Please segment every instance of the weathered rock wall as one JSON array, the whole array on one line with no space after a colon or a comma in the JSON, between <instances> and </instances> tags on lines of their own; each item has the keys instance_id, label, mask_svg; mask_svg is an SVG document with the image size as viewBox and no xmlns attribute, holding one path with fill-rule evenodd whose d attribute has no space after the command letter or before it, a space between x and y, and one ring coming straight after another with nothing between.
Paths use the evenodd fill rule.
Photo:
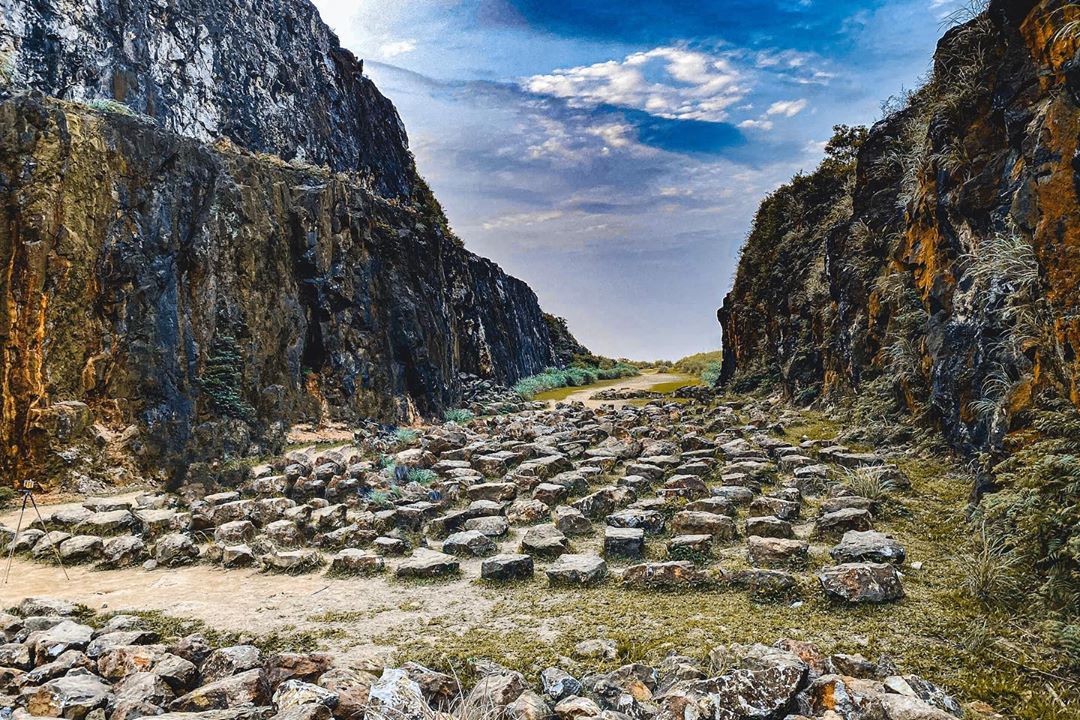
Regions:
<instances>
[{"instance_id":1,"label":"weathered rock wall","mask_svg":"<svg viewBox=\"0 0 1080 720\"><path fill-rule=\"evenodd\" d=\"M143 430L131 439L132 450L176 469L191 461L259 451L279 442L289 422L316 417L400 419L419 413L435 414L456 401L460 371L511 382L555 362L546 326L532 290L466 250L444 228L436 205L399 203L369 192L351 175L289 164L222 145L217 148L163 131L139 119L24 94L0 104L0 300L0 385L4 402L1 426L5 469L23 471L47 463L60 401L85 400L98 419L117 430L132 425Z\"/></svg>"},{"instance_id":2,"label":"weathered rock wall","mask_svg":"<svg viewBox=\"0 0 1080 720\"><path fill-rule=\"evenodd\" d=\"M160 128L209 142L224 136L242 147L341 170L358 170L362 181L384 195L411 196L418 188L404 128L394 107L362 73L362 62L344 49L307 0L0 0L0 69L8 82L61 98L80 101L115 100L149 116Z\"/></svg>"},{"instance_id":3,"label":"weathered rock wall","mask_svg":"<svg viewBox=\"0 0 1080 720\"><path fill-rule=\"evenodd\" d=\"M1080 6L1058 0L1012 2L994 1L985 13L947 32L938 45L931 79L902 108L877 124L854 146L857 156L848 167L831 159L814 175L797 179L763 203L741 261L735 283L718 315L724 329L725 380L774 378L794 397L804 400L829 393L879 393L943 429L956 446L995 449L1040 395L1060 395L1080 405L1080 176Z\"/></svg>"}]
</instances>

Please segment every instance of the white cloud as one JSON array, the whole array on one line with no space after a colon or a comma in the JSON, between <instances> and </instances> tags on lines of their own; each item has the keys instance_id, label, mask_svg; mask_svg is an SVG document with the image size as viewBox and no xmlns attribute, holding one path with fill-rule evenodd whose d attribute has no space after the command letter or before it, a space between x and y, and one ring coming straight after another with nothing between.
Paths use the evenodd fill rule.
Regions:
<instances>
[{"instance_id":1,"label":"white cloud","mask_svg":"<svg viewBox=\"0 0 1080 720\"><path fill-rule=\"evenodd\" d=\"M533 93L566 99L572 106L589 108L604 105L640 110L654 116L671 119L719 122L726 120L728 108L743 99L748 90L741 85L743 77L728 57L674 47L661 47L627 56L621 61L611 61L555 71L550 74L530 77L523 82L523 87Z\"/></svg>"},{"instance_id":2,"label":"white cloud","mask_svg":"<svg viewBox=\"0 0 1080 720\"><path fill-rule=\"evenodd\" d=\"M738 127L742 129L750 129L766 131L773 129L774 123L770 120L762 120L748 119L739 123Z\"/></svg>"},{"instance_id":3,"label":"white cloud","mask_svg":"<svg viewBox=\"0 0 1080 720\"><path fill-rule=\"evenodd\" d=\"M519 213L505 215L486 221L482 224L483 229L489 231L517 227L517 228L545 223L562 218L565 214L557 209L549 211L542 211Z\"/></svg>"},{"instance_id":4,"label":"white cloud","mask_svg":"<svg viewBox=\"0 0 1080 720\"><path fill-rule=\"evenodd\" d=\"M779 101L772 104L766 112L766 116L774 116L781 115L785 117L793 117L805 109L808 103L806 99Z\"/></svg>"},{"instance_id":5,"label":"white cloud","mask_svg":"<svg viewBox=\"0 0 1080 720\"><path fill-rule=\"evenodd\" d=\"M409 53L414 51L417 47L417 42L412 39L408 39L385 43L379 47L379 55L385 58L390 58Z\"/></svg>"}]
</instances>

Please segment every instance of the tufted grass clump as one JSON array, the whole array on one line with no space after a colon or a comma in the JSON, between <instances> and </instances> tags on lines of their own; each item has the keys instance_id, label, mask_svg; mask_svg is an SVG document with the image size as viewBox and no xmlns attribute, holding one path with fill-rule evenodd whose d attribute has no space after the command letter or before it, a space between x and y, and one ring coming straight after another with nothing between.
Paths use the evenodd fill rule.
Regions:
<instances>
[{"instance_id":1,"label":"tufted grass clump","mask_svg":"<svg viewBox=\"0 0 1080 720\"><path fill-rule=\"evenodd\" d=\"M407 478L408 482L415 482L425 487L431 485L438 477L436 473L430 469L416 468L410 468L407 472Z\"/></svg>"},{"instance_id":2,"label":"tufted grass clump","mask_svg":"<svg viewBox=\"0 0 1080 720\"><path fill-rule=\"evenodd\" d=\"M875 503L880 503L888 499L890 495L895 489L894 483L882 474L873 472L870 468L860 468L853 470L846 470L845 474L844 483L855 495L865 498Z\"/></svg>"},{"instance_id":3,"label":"tufted grass clump","mask_svg":"<svg viewBox=\"0 0 1080 720\"><path fill-rule=\"evenodd\" d=\"M973 550L964 556L962 584L963 589L974 599L985 605L1004 604L1015 597L1020 587L1020 558L1008 548L1002 539L993 535L984 524L980 529Z\"/></svg>"},{"instance_id":4,"label":"tufted grass clump","mask_svg":"<svg viewBox=\"0 0 1080 720\"><path fill-rule=\"evenodd\" d=\"M398 428L393 432L398 442L405 444L410 444L416 441L419 437L419 433L415 430L407 428Z\"/></svg>"},{"instance_id":5,"label":"tufted grass clump","mask_svg":"<svg viewBox=\"0 0 1080 720\"><path fill-rule=\"evenodd\" d=\"M444 411L444 420L449 423L464 424L472 420L476 416L470 410L462 408L457 408Z\"/></svg>"}]
</instances>

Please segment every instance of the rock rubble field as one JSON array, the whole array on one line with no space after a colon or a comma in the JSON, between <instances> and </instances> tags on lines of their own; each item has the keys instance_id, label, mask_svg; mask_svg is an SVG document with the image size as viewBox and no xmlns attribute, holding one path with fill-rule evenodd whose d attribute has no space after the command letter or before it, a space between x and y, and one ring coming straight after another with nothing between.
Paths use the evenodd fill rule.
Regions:
<instances>
[{"instance_id":1,"label":"rock rubble field","mask_svg":"<svg viewBox=\"0 0 1080 720\"><path fill-rule=\"evenodd\" d=\"M774 401L716 401L696 392L697 398L644 398L620 407L525 403L493 415L396 432L375 427L358 430L352 445L299 447L278 458L245 467L236 488L185 486L181 493L92 498L48 514L44 527L0 528L0 545L24 561L90 565L105 572L144 570L148 579L194 563L284 576L322 574L331 593L338 578L382 576L406 600L411 587L468 580L492 594L622 592L631 597L698 597L704 614L717 594L741 593L761 615L814 602L839 615L903 604L910 565L904 538L889 533L890 508L914 494L909 476L884 452L846 446L833 438L792 437L785 427L805 420ZM467 667L431 667L430 655L409 659L420 637L396 643L402 661L392 666L337 667L327 652L263 652L257 643L215 647L200 634L173 637L142 615L96 611L61 600L30 598L14 603L0 623L0 704L12 718L53 717L123 720L148 715L189 720L248 718L436 718L441 714L529 720L590 718L829 718L936 719L962 716L960 703L928 679L904 673L887 654L872 662L858 653L827 653L810 641L776 636L714 646L705 654L686 656L675 645L654 659L599 632L610 627L579 627L570 657L531 676L484 657L469 657ZM485 413L482 397L472 408Z\"/></svg>"}]
</instances>

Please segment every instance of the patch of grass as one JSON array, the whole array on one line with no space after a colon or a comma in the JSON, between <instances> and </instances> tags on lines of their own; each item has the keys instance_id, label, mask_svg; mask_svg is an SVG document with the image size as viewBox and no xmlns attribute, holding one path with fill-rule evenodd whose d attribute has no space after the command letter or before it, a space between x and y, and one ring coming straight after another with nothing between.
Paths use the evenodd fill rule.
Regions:
<instances>
[{"instance_id":1,"label":"patch of grass","mask_svg":"<svg viewBox=\"0 0 1080 720\"><path fill-rule=\"evenodd\" d=\"M670 393L685 387L696 387L705 384L701 378L688 375L677 380L658 383L645 388L649 391L661 393Z\"/></svg>"},{"instance_id":2,"label":"patch of grass","mask_svg":"<svg viewBox=\"0 0 1080 720\"><path fill-rule=\"evenodd\" d=\"M469 410L461 408L451 409L444 412L444 420L447 422L459 424L464 424L470 421L474 418L474 414Z\"/></svg>"},{"instance_id":3,"label":"patch of grass","mask_svg":"<svg viewBox=\"0 0 1080 720\"><path fill-rule=\"evenodd\" d=\"M1005 604L1015 599L1020 583L1020 558L1008 548L1002 538L993 536L984 523L981 528L972 550L964 555L965 561L965 571L962 581L962 588L976 600L986 605Z\"/></svg>"},{"instance_id":4,"label":"patch of grass","mask_svg":"<svg viewBox=\"0 0 1080 720\"><path fill-rule=\"evenodd\" d=\"M568 386L542 392L535 395L530 399L541 402L559 402L565 400L571 395L584 390L597 390L619 384L623 378L617 378L615 379L603 380L595 382L583 387L577 386Z\"/></svg>"},{"instance_id":5,"label":"patch of grass","mask_svg":"<svg viewBox=\"0 0 1080 720\"><path fill-rule=\"evenodd\" d=\"M425 487L430 485L439 478L434 471L428 469L416 468L409 468L407 476L409 482L415 482Z\"/></svg>"},{"instance_id":6,"label":"patch of grass","mask_svg":"<svg viewBox=\"0 0 1080 720\"><path fill-rule=\"evenodd\" d=\"M785 434L788 439L797 444L804 436L811 440L830 440L836 438L842 427L838 422L826 417L823 413L812 411L803 411L801 415L801 422L785 427Z\"/></svg>"},{"instance_id":7,"label":"patch of grass","mask_svg":"<svg viewBox=\"0 0 1080 720\"><path fill-rule=\"evenodd\" d=\"M590 386L601 380L610 380L633 376L639 373L638 368L625 364L619 363L609 367L572 366L565 368L547 368L541 373L522 379L515 384L514 390L525 399L531 400L541 393L560 388Z\"/></svg>"},{"instance_id":8,"label":"patch of grass","mask_svg":"<svg viewBox=\"0 0 1080 720\"><path fill-rule=\"evenodd\" d=\"M893 483L881 474L870 472L866 469L846 470L843 477L843 482L854 494L877 503L886 500L894 489Z\"/></svg>"},{"instance_id":9,"label":"patch of grass","mask_svg":"<svg viewBox=\"0 0 1080 720\"><path fill-rule=\"evenodd\" d=\"M96 99L87 101L82 104L96 111L100 112L117 114L135 118L152 123L154 119L149 116L134 110L127 105L118 101L109 99Z\"/></svg>"},{"instance_id":10,"label":"patch of grass","mask_svg":"<svg viewBox=\"0 0 1080 720\"><path fill-rule=\"evenodd\" d=\"M419 437L418 431L407 428L399 428L394 431L395 438L401 443L406 444L410 444L416 441Z\"/></svg>"},{"instance_id":11,"label":"patch of grass","mask_svg":"<svg viewBox=\"0 0 1080 720\"><path fill-rule=\"evenodd\" d=\"M159 611L131 611L103 614L86 609L79 617L80 621L95 627L102 627L108 619L119 614L139 616L147 629L157 633L163 642L174 640L196 633L202 635L213 648L242 644L252 644L265 654L272 654L284 652L311 652L322 649L324 640L341 638L341 629L329 628L314 630L298 630L292 626L286 626L258 636L220 630L200 620L176 617Z\"/></svg>"}]
</instances>

